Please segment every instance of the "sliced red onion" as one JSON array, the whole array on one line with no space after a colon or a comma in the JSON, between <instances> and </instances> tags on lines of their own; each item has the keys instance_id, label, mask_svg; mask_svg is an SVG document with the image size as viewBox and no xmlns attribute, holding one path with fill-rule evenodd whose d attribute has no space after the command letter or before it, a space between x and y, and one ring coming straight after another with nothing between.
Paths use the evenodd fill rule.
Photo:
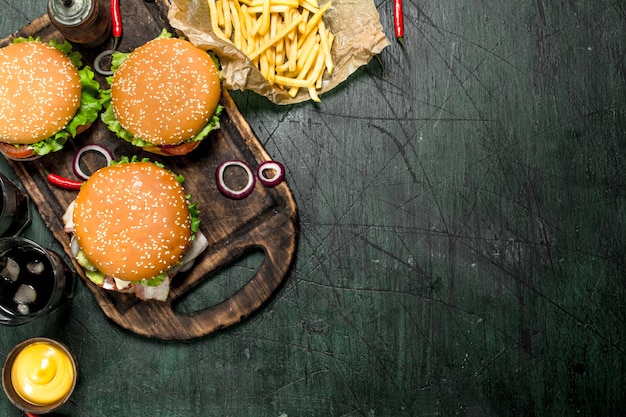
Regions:
<instances>
[{"instance_id":1,"label":"sliced red onion","mask_svg":"<svg viewBox=\"0 0 626 417\"><path fill-rule=\"evenodd\" d=\"M269 187L273 187L281 183L284 179L285 175L285 171L284 167L280 162L274 161L265 161L258 166L257 171L257 175L260 181L264 186ZM269 170L273 170L275 171L274 175L270 178L265 175L265 172Z\"/></svg>"},{"instance_id":2,"label":"sliced red onion","mask_svg":"<svg viewBox=\"0 0 626 417\"><path fill-rule=\"evenodd\" d=\"M73 170L76 176L82 180L86 180L89 178L89 174L84 173L80 166L80 160L83 154L90 151L94 151L99 153L104 156L106 162L106 166L110 165L112 161L113 157L112 153L106 148L100 145L95 144L92 144L81 147L74 156L73 161Z\"/></svg>"},{"instance_id":3,"label":"sliced red onion","mask_svg":"<svg viewBox=\"0 0 626 417\"><path fill-rule=\"evenodd\" d=\"M218 190L225 196L232 199L243 199L252 193L256 182L255 177L251 168L246 162L239 160L228 160L219 164L216 170L216 179ZM231 166L237 166L244 169L248 177L247 183L241 190L234 190L225 183L224 176L225 169Z\"/></svg>"},{"instance_id":4,"label":"sliced red onion","mask_svg":"<svg viewBox=\"0 0 626 417\"><path fill-rule=\"evenodd\" d=\"M106 50L102 52L95 58L93 67L95 71L104 76L109 76L113 75L113 71L102 68L102 60L106 58L110 67L112 55L114 52L114 50Z\"/></svg>"},{"instance_id":5,"label":"sliced red onion","mask_svg":"<svg viewBox=\"0 0 626 417\"><path fill-rule=\"evenodd\" d=\"M76 238L75 239L75 235L74 234L71 238L70 243L70 251L73 258L76 258L78 253L81 249Z\"/></svg>"}]
</instances>

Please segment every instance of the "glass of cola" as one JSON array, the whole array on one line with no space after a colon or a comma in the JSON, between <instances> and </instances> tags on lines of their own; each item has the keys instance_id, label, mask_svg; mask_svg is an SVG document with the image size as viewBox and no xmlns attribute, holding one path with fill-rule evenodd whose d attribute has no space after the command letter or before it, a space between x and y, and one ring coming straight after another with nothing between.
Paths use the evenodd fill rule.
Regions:
<instances>
[{"instance_id":1,"label":"glass of cola","mask_svg":"<svg viewBox=\"0 0 626 417\"><path fill-rule=\"evenodd\" d=\"M9 325L19 325L27 323L37 318L55 311L62 305L70 301L73 295L76 278L74 273L60 255L53 251L45 248L33 241L20 237L5 237L0 239L0 324Z\"/></svg>"}]
</instances>

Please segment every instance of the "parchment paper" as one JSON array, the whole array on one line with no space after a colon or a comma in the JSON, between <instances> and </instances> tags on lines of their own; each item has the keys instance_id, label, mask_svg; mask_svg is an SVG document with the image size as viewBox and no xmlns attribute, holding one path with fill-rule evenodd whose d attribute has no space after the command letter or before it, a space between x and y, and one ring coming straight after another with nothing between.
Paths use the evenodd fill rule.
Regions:
<instances>
[{"instance_id":1,"label":"parchment paper","mask_svg":"<svg viewBox=\"0 0 626 417\"><path fill-rule=\"evenodd\" d=\"M246 56L232 45L215 36L211 28L208 4L206 0L173 0L169 10L168 18L172 26L183 33L194 45L203 49L213 50L221 59L223 83L224 87L231 90L252 90L278 104L292 104L305 101L310 98L305 89L301 89L297 96L292 98L284 91L271 85L261 74ZM383 31L378 12L372 0L335 0L323 18L336 37L331 50L335 64L332 76L325 76L320 94L330 90L338 85L361 66L367 64L372 58L390 44ZM321 0L320 5L326 2Z\"/></svg>"}]
</instances>

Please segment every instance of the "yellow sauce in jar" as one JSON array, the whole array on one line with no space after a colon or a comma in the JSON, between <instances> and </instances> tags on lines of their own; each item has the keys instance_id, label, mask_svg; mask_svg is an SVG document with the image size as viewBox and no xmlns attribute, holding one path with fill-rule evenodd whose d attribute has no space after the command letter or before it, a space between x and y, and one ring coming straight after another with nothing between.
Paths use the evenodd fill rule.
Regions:
<instances>
[{"instance_id":1,"label":"yellow sauce in jar","mask_svg":"<svg viewBox=\"0 0 626 417\"><path fill-rule=\"evenodd\" d=\"M14 389L20 397L34 405L49 405L64 399L72 390L75 377L75 371L72 360L68 354L59 347L47 342L39 341L26 346L16 355L11 371L11 379Z\"/></svg>"}]
</instances>

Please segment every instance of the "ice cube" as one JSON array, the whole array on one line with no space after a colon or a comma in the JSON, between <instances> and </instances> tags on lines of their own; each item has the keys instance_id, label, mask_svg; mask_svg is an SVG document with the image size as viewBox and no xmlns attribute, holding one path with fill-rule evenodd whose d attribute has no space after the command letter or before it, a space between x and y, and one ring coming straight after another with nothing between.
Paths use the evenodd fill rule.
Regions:
<instances>
[{"instance_id":1,"label":"ice cube","mask_svg":"<svg viewBox=\"0 0 626 417\"><path fill-rule=\"evenodd\" d=\"M39 260L35 260L30 262L26 265L27 270L31 273L35 275L39 275L40 274L44 271L45 265Z\"/></svg>"},{"instance_id":2,"label":"ice cube","mask_svg":"<svg viewBox=\"0 0 626 417\"><path fill-rule=\"evenodd\" d=\"M18 279L20 272L20 268L18 264L14 259L10 258L6 258L6 263L0 274L6 278L14 282Z\"/></svg>"},{"instance_id":3,"label":"ice cube","mask_svg":"<svg viewBox=\"0 0 626 417\"><path fill-rule=\"evenodd\" d=\"M26 315L30 313L30 308L28 304L23 304L21 303L17 305L17 309L20 314Z\"/></svg>"},{"instance_id":4,"label":"ice cube","mask_svg":"<svg viewBox=\"0 0 626 417\"><path fill-rule=\"evenodd\" d=\"M14 296L13 301L18 304L26 304L31 303L35 301L37 296L36 290L30 285L22 284L18 289Z\"/></svg>"}]
</instances>

